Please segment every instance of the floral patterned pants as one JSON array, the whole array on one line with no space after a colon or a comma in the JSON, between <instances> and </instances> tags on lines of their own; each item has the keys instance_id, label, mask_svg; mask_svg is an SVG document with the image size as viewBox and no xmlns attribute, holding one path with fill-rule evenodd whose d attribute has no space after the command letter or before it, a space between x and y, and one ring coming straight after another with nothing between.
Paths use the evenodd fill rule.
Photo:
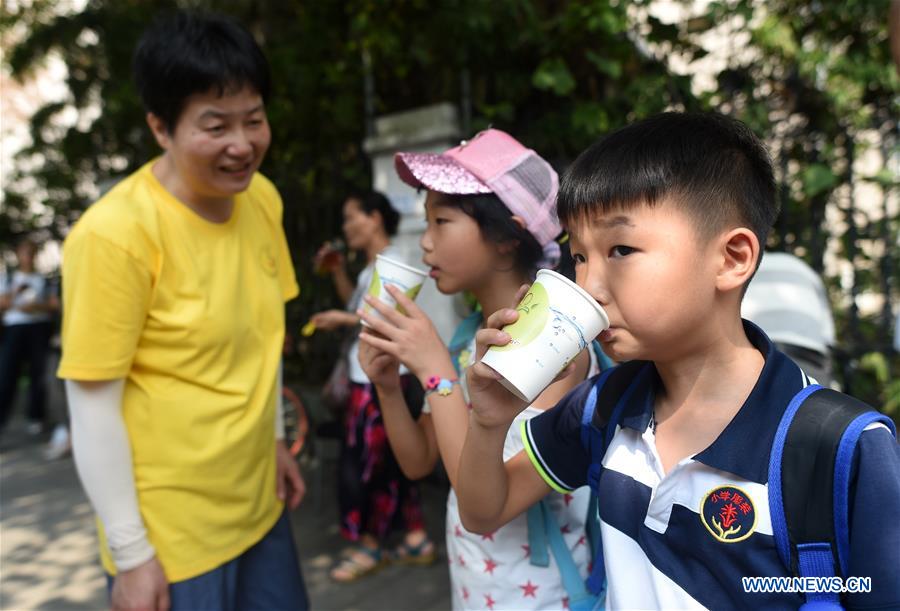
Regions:
<instances>
[{"instance_id":1,"label":"floral patterned pants","mask_svg":"<svg viewBox=\"0 0 900 611\"><path fill-rule=\"evenodd\" d=\"M339 487L340 529L342 536L351 541L358 541L361 535L368 534L382 543L395 528L404 532L425 528L418 487L404 476L389 445L376 392L371 384L351 383L351 391L345 418L345 425L339 462ZM401 378L405 398L414 418L418 416L423 402L423 390L414 376L406 375Z\"/></svg>"}]
</instances>

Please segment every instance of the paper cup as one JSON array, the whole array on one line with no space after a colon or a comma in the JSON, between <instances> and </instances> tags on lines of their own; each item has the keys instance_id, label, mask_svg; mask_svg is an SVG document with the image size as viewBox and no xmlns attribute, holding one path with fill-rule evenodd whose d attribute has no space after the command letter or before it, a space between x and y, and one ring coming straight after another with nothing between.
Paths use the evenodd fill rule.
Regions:
<instances>
[{"instance_id":1,"label":"paper cup","mask_svg":"<svg viewBox=\"0 0 900 611\"><path fill-rule=\"evenodd\" d=\"M505 346L492 346L481 360L502 375L501 383L511 392L531 404L563 369L603 330L609 327L609 319L602 307L583 289L554 271L543 269L538 271L536 280L518 306L519 320L503 328L513 339Z\"/></svg>"},{"instance_id":2,"label":"paper cup","mask_svg":"<svg viewBox=\"0 0 900 611\"><path fill-rule=\"evenodd\" d=\"M381 255L377 255L372 279L368 290L369 294L397 310L403 312L401 308L386 289L387 284L395 286L404 292L410 299L415 300L421 289L425 280L429 275L425 272L417 269L398 261ZM379 312L367 304L363 304L364 311L374 316L380 317Z\"/></svg>"}]
</instances>

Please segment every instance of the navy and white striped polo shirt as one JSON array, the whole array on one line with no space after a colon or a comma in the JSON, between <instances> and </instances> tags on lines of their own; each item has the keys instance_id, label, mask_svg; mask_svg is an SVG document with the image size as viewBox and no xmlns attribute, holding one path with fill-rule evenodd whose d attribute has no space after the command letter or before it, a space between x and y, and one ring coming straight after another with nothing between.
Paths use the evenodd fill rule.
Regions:
<instances>
[{"instance_id":1,"label":"navy and white striped polo shirt","mask_svg":"<svg viewBox=\"0 0 900 611\"><path fill-rule=\"evenodd\" d=\"M664 475L650 424L658 376L651 364L628 401L623 417L603 460L599 482L599 510L608 582L607 608L637 609L674 608L797 608L803 601L800 594L745 593L741 578L789 576L775 549L769 512L767 479L770 450L780 419L791 398L809 382L797 365L775 349L765 334L751 323L744 324L749 339L765 356L765 365L751 394L729 425L707 449L683 460ZM855 459L850 501L850 576L872 578L872 592L848 596L849 605L870 608L900 608L900 447L884 425L874 425L861 436ZM526 450L539 473L557 491L570 491L586 484L590 458L581 441L580 422L593 378L572 390L556 407L526 422L523 427Z\"/></svg>"}]
</instances>

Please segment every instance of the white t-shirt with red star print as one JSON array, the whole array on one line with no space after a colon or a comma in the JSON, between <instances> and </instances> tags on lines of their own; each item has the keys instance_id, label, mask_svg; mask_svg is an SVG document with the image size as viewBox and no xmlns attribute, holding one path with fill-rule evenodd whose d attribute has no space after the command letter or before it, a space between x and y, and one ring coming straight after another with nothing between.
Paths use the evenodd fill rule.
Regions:
<instances>
[{"instance_id":1,"label":"white t-shirt with red star print","mask_svg":"<svg viewBox=\"0 0 900 611\"><path fill-rule=\"evenodd\" d=\"M462 526L455 492L451 490L447 501L446 524L447 553L450 570L453 610L487 610L568 609L568 599L553 554L548 551L550 562L546 568L530 564L527 519L525 512L488 536L470 533ZM583 578L587 578L589 572L590 552L585 526L590 493L587 486L567 494L551 492L546 499L560 527L561 533ZM520 422L541 414L542 410L529 407L518 415L507 432L504 448L504 460L508 460L525 448L520 433ZM600 371L592 352L589 377ZM473 345L469 354L475 354Z\"/></svg>"}]
</instances>

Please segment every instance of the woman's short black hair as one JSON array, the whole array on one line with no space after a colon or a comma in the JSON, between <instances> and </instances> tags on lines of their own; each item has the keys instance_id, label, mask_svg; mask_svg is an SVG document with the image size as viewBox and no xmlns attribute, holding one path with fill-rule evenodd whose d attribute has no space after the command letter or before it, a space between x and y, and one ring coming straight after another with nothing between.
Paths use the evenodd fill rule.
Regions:
<instances>
[{"instance_id":1,"label":"woman's short black hair","mask_svg":"<svg viewBox=\"0 0 900 611\"><path fill-rule=\"evenodd\" d=\"M484 239L489 242L500 243L517 243L514 253L514 265L516 269L530 277L534 276L544 255L542 248L532 234L513 219L513 214L497 196L492 194L462 195L443 195L439 204L457 208L475 220Z\"/></svg>"},{"instance_id":2,"label":"woman's short black hair","mask_svg":"<svg viewBox=\"0 0 900 611\"><path fill-rule=\"evenodd\" d=\"M710 237L725 228L728 223L737 222L753 230L762 249L779 210L771 161L765 146L749 128L738 120L716 113L680 113L668 112L640 121L613 132L585 150L565 172L561 181L558 202L558 215L567 224L596 214L643 204L653 206L665 198L688 212L700 237Z\"/></svg>"},{"instance_id":3,"label":"woman's short black hair","mask_svg":"<svg viewBox=\"0 0 900 611\"><path fill-rule=\"evenodd\" d=\"M248 86L257 91L264 101L268 101L271 85L269 65L262 51L248 31L228 17L212 14L181 11L159 18L145 30L135 49L132 66L137 89L146 110L161 119L170 133L174 131L188 97L194 94L208 92L215 87L219 95Z\"/></svg>"},{"instance_id":4,"label":"woman's short black hair","mask_svg":"<svg viewBox=\"0 0 900 611\"><path fill-rule=\"evenodd\" d=\"M344 200L353 200L358 202L362 211L369 215L375 212L380 213L385 231L390 237L396 234L400 220L400 214L392 205L387 197L383 194L377 191L372 190L351 192Z\"/></svg>"}]
</instances>

